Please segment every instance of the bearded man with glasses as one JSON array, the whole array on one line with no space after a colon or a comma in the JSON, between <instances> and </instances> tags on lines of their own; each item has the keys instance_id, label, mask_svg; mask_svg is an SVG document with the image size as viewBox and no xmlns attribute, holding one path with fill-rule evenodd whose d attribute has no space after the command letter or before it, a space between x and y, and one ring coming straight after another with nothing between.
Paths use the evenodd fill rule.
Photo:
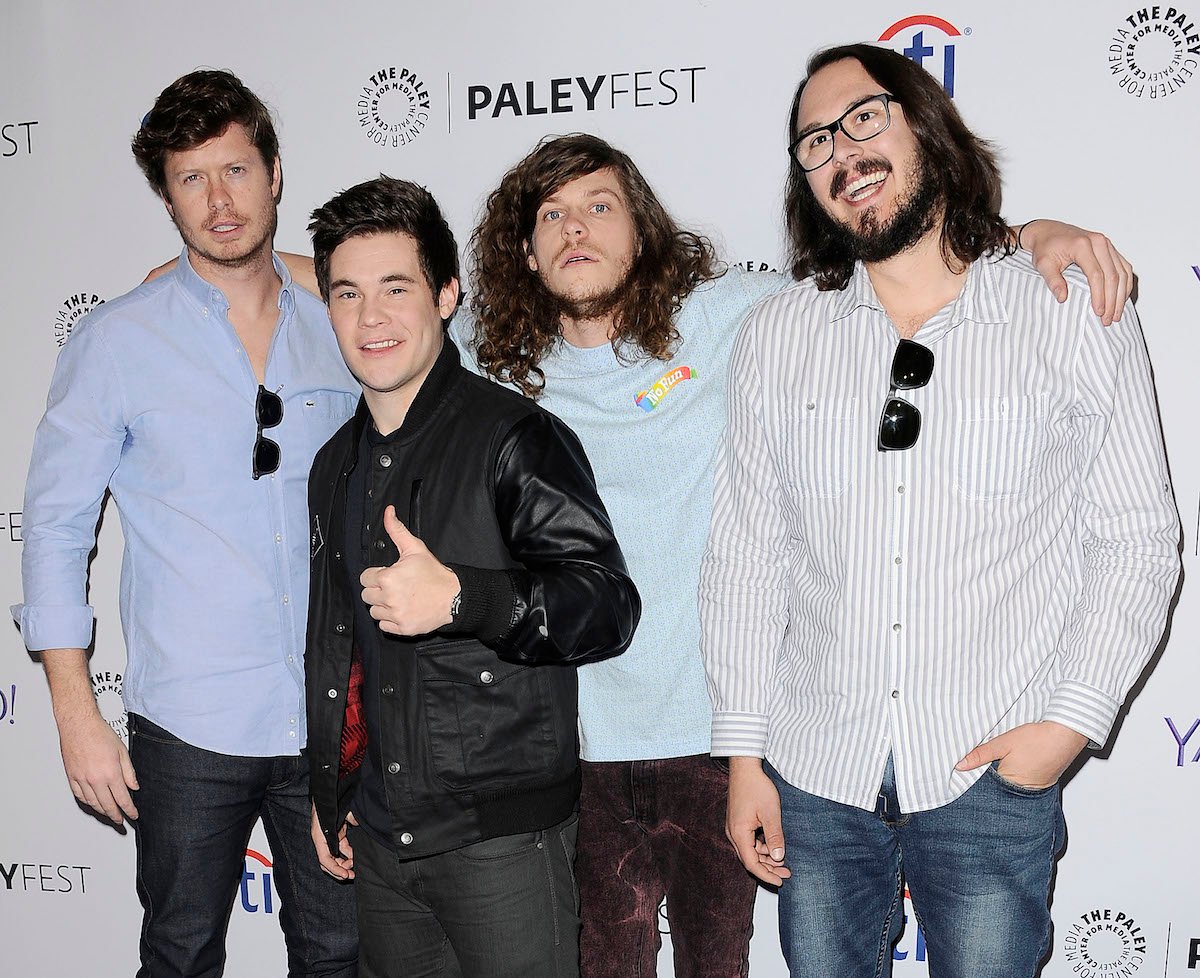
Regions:
<instances>
[{"instance_id":1,"label":"bearded man with glasses","mask_svg":"<svg viewBox=\"0 0 1200 978\"><path fill-rule=\"evenodd\" d=\"M137 887L144 909L139 978L219 975L225 964L224 936L254 822L261 816L272 852L290 975L351 977L357 973L357 941L352 890L323 874L312 858L303 671L309 566L307 479L314 453L353 411L359 387L342 362L324 308L314 296L296 287L272 248L282 176L275 129L263 103L229 72L196 70L164 89L133 140L134 155L186 245L172 271L100 307L76 327L57 364L45 415L35 437L25 502L24 605L14 608L28 648L40 651L48 678L67 777L77 800L116 824L132 820L137 838ZM128 659L123 681L131 735L129 752L99 714L89 681L86 649L92 641L93 615L86 598L87 561L106 489L118 508L125 540L120 599Z\"/></svg>"},{"instance_id":2,"label":"bearded man with glasses","mask_svg":"<svg viewBox=\"0 0 1200 978\"><path fill-rule=\"evenodd\" d=\"M1077 274L1065 303L1052 301L1028 256L1014 251L1000 213L1000 178L992 153L965 125L936 79L900 54L869 45L849 45L816 53L792 104L787 218L798 284L759 303L744 324L731 369L729 424L718 463L711 534L701 574L702 647L714 702L712 754L732 758L726 830L749 872L780 889L780 936L792 976L890 975L906 883L925 932L932 972L947 978L1031 978L1050 945L1049 884L1064 834L1058 779L1085 746L1105 743L1120 705L1162 636L1178 574L1180 537L1143 338L1132 306L1105 331Z\"/></svg>"}]
</instances>

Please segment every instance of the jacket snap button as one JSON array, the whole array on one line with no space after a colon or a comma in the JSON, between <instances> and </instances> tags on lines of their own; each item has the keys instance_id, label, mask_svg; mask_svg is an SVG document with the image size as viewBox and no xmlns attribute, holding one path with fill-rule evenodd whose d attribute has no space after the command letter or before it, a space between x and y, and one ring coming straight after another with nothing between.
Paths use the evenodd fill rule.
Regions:
<instances>
[{"instance_id":1,"label":"jacket snap button","mask_svg":"<svg viewBox=\"0 0 1200 978\"><path fill-rule=\"evenodd\" d=\"M330 688L327 692L327 696L331 699L336 699L338 694L336 688Z\"/></svg>"},{"instance_id":2,"label":"jacket snap button","mask_svg":"<svg viewBox=\"0 0 1200 978\"><path fill-rule=\"evenodd\" d=\"M343 623L339 623L335 625L335 631L340 634L345 632L346 627Z\"/></svg>"},{"instance_id":3,"label":"jacket snap button","mask_svg":"<svg viewBox=\"0 0 1200 978\"><path fill-rule=\"evenodd\" d=\"M400 837L401 843L406 846L411 844L414 840L413 834L408 832L404 832Z\"/></svg>"},{"instance_id":4,"label":"jacket snap button","mask_svg":"<svg viewBox=\"0 0 1200 978\"><path fill-rule=\"evenodd\" d=\"M481 682L485 684L491 684L494 680L493 672L484 670L479 677Z\"/></svg>"},{"instance_id":5,"label":"jacket snap button","mask_svg":"<svg viewBox=\"0 0 1200 978\"><path fill-rule=\"evenodd\" d=\"M394 761L389 764L387 769L389 773L394 775L399 773L401 769L401 765L397 762Z\"/></svg>"},{"instance_id":6,"label":"jacket snap button","mask_svg":"<svg viewBox=\"0 0 1200 978\"><path fill-rule=\"evenodd\" d=\"M394 692L394 686L390 685L385 685L382 689L382 694L386 696L391 696Z\"/></svg>"},{"instance_id":7,"label":"jacket snap button","mask_svg":"<svg viewBox=\"0 0 1200 978\"><path fill-rule=\"evenodd\" d=\"M392 464L392 460L390 456L386 455L382 455L379 459L379 463L381 467L386 468Z\"/></svg>"}]
</instances>

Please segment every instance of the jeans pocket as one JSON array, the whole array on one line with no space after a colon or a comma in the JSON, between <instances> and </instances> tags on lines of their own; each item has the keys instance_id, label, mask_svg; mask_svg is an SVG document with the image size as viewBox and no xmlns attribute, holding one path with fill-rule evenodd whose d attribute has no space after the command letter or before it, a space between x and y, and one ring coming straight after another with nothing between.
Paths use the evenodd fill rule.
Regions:
<instances>
[{"instance_id":1,"label":"jeans pocket","mask_svg":"<svg viewBox=\"0 0 1200 978\"><path fill-rule=\"evenodd\" d=\"M544 845L543 831L499 836L469 845L455 851L459 857L469 862L488 862L523 855Z\"/></svg>"},{"instance_id":2,"label":"jeans pocket","mask_svg":"<svg viewBox=\"0 0 1200 978\"><path fill-rule=\"evenodd\" d=\"M999 761L995 761L987 768L988 772L1001 787L1011 793L1022 797L1035 798L1044 796L1056 790L1058 786L1057 782L1045 787L1032 787L1019 784L1003 776L998 770Z\"/></svg>"},{"instance_id":3,"label":"jeans pocket","mask_svg":"<svg viewBox=\"0 0 1200 978\"><path fill-rule=\"evenodd\" d=\"M144 717L136 714L128 714L128 727L131 739L135 736L140 739L163 745L180 745L185 743L170 732L148 720Z\"/></svg>"}]
</instances>

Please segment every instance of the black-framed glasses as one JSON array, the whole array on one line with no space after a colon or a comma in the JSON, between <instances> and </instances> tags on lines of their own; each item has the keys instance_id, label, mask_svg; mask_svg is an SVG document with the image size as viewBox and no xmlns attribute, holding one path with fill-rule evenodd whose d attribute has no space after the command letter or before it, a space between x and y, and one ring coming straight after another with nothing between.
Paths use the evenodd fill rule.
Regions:
<instances>
[{"instance_id":1,"label":"black-framed glasses","mask_svg":"<svg viewBox=\"0 0 1200 978\"><path fill-rule=\"evenodd\" d=\"M864 142L880 134L890 126L890 104L899 101L885 92L862 99L853 105L836 121L826 126L810 129L803 133L789 145L788 151L804 172L812 172L829 162L833 155L835 134L840 130L850 139L857 142Z\"/></svg>"},{"instance_id":2,"label":"black-framed glasses","mask_svg":"<svg viewBox=\"0 0 1200 978\"><path fill-rule=\"evenodd\" d=\"M891 370L889 393L882 412L876 448L881 452L907 450L917 442L921 427L921 416L919 410L909 401L896 396L896 391L917 389L929 384L934 366L934 353L928 348L911 340L901 339L894 355Z\"/></svg>"},{"instance_id":3,"label":"black-framed glasses","mask_svg":"<svg viewBox=\"0 0 1200 978\"><path fill-rule=\"evenodd\" d=\"M278 470L281 462L281 450L278 443L264 436L264 430L278 426L283 419L284 405L278 394L267 390L259 384L255 405L255 411L258 429L252 455L253 479L257 480Z\"/></svg>"}]
</instances>

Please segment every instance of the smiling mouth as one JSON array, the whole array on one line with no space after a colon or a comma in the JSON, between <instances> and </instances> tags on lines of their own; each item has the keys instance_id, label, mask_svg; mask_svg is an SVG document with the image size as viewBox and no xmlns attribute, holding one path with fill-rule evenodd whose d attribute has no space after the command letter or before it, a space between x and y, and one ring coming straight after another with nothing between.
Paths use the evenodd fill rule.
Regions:
<instances>
[{"instance_id":1,"label":"smiling mouth","mask_svg":"<svg viewBox=\"0 0 1200 978\"><path fill-rule=\"evenodd\" d=\"M874 192L876 187L886 179L887 171L879 170L858 179L848 184L841 196L852 202L856 202L869 196Z\"/></svg>"},{"instance_id":2,"label":"smiling mouth","mask_svg":"<svg viewBox=\"0 0 1200 978\"><path fill-rule=\"evenodd\" d=\"M400 340L388 339L384 340L373 341L369 343L363 344L360 348L365 351L377 351L389 349L400 346Z\"/></svg>"},{"instance_id":3,"label":"smiling mouth","mask_svg":"<svg viewBox=\"0 0 1200 978\"><path fill-rule=\"evenodd\" d=\"M579 264L596 262L596 260L593 256L580 253L572 253L564 260L560 262L560 267L568 267Z\"/></svg>"}]
</instances>

